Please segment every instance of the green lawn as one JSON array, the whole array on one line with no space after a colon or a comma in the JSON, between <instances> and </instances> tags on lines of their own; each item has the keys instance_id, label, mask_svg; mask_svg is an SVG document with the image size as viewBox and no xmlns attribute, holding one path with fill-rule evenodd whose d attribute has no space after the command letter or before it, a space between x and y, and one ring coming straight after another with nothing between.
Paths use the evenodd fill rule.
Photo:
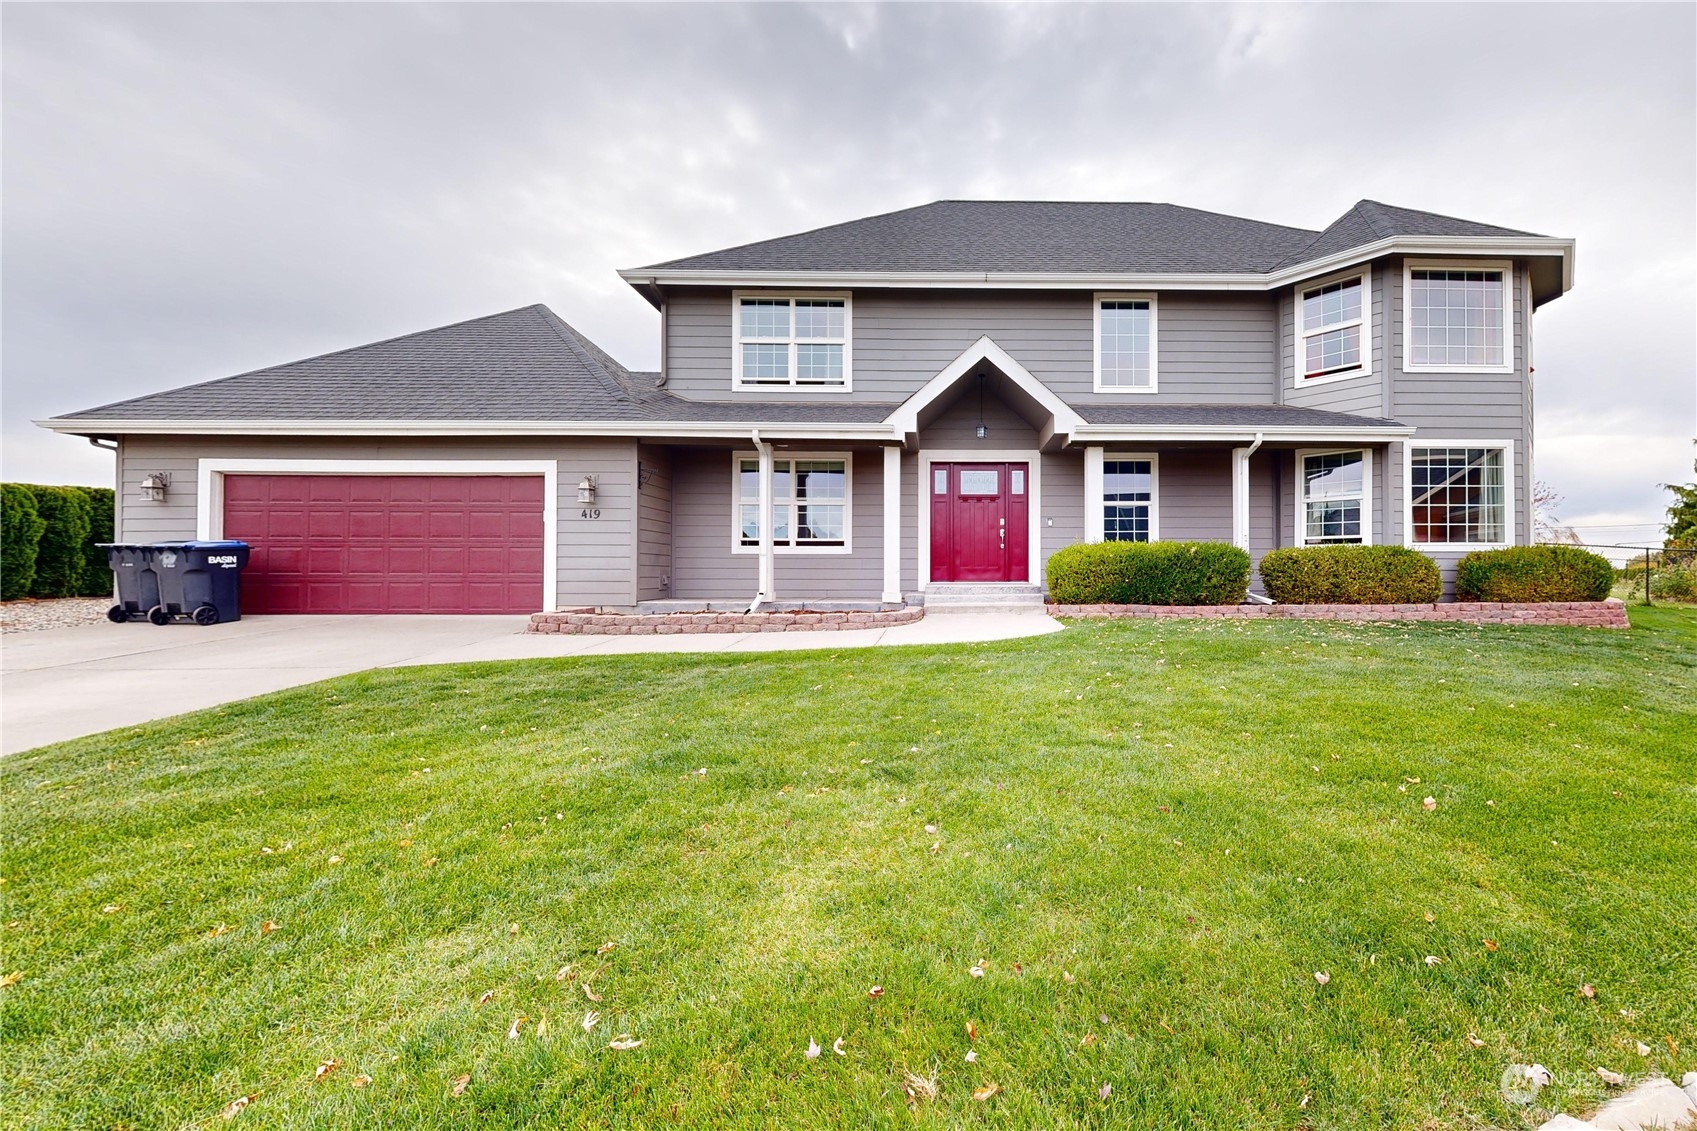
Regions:
<instances>
[{"instance_id":1,"label":"green lawn","mask_svg":"<svg viewBox=\"0 0 1697 1131\"><path fill-rule=\"evenodd\" d=\"M656 656L377 671L13 757L2 763L4 972L22 977L0 993L4 1123L46 1129L216 1127L225 1104L256 1091L235 1127L1525 1127L1599 1101L1598 1065L1631 1075L1697 1069L1697 611L1634 608L1634 631L1232 622L1084 623L1054 637L974 646L700 657ZM1530 1109L1499 1098L1503 1067L1535 1059L1557 1077ZM937 1096L909 1101L907 1072L936 1081Z\"/></svg>"}]
</instances>

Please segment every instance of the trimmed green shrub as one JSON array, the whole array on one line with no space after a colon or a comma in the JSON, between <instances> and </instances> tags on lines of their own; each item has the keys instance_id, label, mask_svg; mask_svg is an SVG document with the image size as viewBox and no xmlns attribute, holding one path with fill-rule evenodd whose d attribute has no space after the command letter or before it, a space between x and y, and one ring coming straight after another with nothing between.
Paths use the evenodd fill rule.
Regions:
<instances>
[{"instance_id":1,"label":"trimmed green shrub","mask_svg":"<svg viewBox=\"0 0 1697 1131\"><path fill-rule=\"evenodd\" d=\"M39 545L46 524L39 514L33 490L22 485L8 483L0 485L0 599L13 600L29 595L35 577Z\"/></svg>"},{"instance_id":2,"label":"trimmed green shrub","mask_svg":"<svg viewBox=\"0 0 1697 1131\"><path fill-rule=\"evenodd\" d=\"M90 531L84 546L83 567L78 586L78 596L104 597L112 595L114 582L107 551L97 544L113 542L115 537L115 494L112 488L82 487L81 491L89 498L91 510Z\"/></svg>"},{"instance_id":3,"label":"trimmed green shrub","mask_svg":"<svg viewBox=\"0 0 1697 1131\"><path fill-rule=\"evenodd\" d=\"M1271 551L1262 557L1259 568L1268 596L1283 604L1407 604L1436 602L1442 594L1441 572L1432 560L1413 549L1397 546L1330 545L1286 548Z\"/></svg>"},{"instance_id":4,"label":"trimmed green shrub","mask_svg":"<svg viewBox=\"0 0 1697 1131\"><path fill-rule=\"evenodd\" d=\"M90 540L92 509L89 499L80 487L24 485L34 496L38 512L45 525L39 542L34 580L30 590L32 597L66 597L79 595L85 567L85 546Z\"/></svg>"},{"instance_id":5,"label":"trimmed green shrub","mask_svg":"<svg viewBox=\"0 0 1697 1131\"><path fill-rule=\"evenodd\" d=\"M1241 548L1222 543L1166 541L1147 543L1112 541L1068 546L1051 556L1046 567L1050 597L1059 604L1086 604L1212 605L1241 603L1246 597L1250 558Z\"/></svg>"},{"instance_id":6,"label":"trimmed green shrub","mask_svg":"<svg viewBox=\"0 0 1697 1131\"><path fill-rule=\"evenodd\" d=\"M1458 601L1519 602L1592 601L1605 599L1615 578L1613 565L1600 556L1573 546L1553 544L1515 547L1469 553L1456 564L1456 596Z\"/></svg>"}]
</instances>

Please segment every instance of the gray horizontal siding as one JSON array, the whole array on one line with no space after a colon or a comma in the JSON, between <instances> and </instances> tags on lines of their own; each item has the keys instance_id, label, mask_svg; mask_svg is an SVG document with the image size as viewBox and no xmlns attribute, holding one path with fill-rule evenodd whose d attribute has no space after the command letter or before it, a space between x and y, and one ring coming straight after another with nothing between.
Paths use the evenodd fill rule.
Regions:
<instances>
[{"instance_id":1,"label":"gray horizontal siding","mask_svg":"<svg viewBox=\"0 0 1697 1131\"><path fill-rule=\"evenodd\" d=\"M1293 406L1372 416L1385 415L1385 344L1386 310L1391 308L1388 298L1388 269L1381 264L1373 270L1370 282L1368 337L1370 373L1364 376L1309 385L1301 381L1295 334L1296 293L1294 289L1281 295L1279 302L1281 362L1280 369L1284 402Z\"/></svg>"},{"instance_id":2,"label":"gray horizontal siding","mask_svg":"<svg viewBox=\"0 0 1697 1131\"><path fill-rule=\"evenodd\" d=\"M729 449L677 449L674 454L672 597L693 600L752 600L758 584L758 555L733 552L733 452ZM882 452L876 448L852 451L850 522L852 554L777 552L774 557L774 583L778 599L878 599L882 592Z\"/></svg>"},{"instance_id":3,"label":"gray horizontal siding","mask_svg":"<svg viewBox=\"0 0 1697 1131\"><path fill-rule=\"evenodd\" d=\"M1094 318L1090 292L975 292L866 290L853 297L852 393L766 391L735 394L731 388L733 359L732 304L728 289L674 290L667 301L667 382L674 394L700 399L903 401L983 336L988 336L1055 392L1073 403L1222 403L1275 400L1277 385L1277 318L1274 300L1260 295L1172 293L1158 297L1158 395L1093 392Z\"/></svg>"},{"instance_id":4,"label":"gray horizontal siding","mask_svg":"<svg viewBox=\"0 0 1697 1131\"><path fill-rule=\"evenodd\" d=\"M1231 456L1229 448L1211 449L1180 449L1159 453L1158 487L1159 533L1162 540L1185 540L1230 541L1232 537Z\"/></svg>"},{"instance_id":5,"label":"gray horizontal siding","mask_svg":"<svg viewBox=\"0 0 1697 1131\"><path fill-rule=\"evenodd\" d=\"M208 457L335 460L556 460L558 469L558 604L624 607L634 604L636 580L632 552L635 516L635 445L628 441L577 441L542 438L513 438L497 440L440 438L393 439L266 437L130 436L120 442L117 464L121 499L119 540L135 542L192 539L197 534L198 460ZM582 519L576 500L576 483L585 474L597 476L600 519ZM172 476L166 500L157 504L140 498L140 479L157 470Z\"/></svg>"},{"instance_id":6,"label":"gray horizontal siding","mask_svg":"<svg viewBox=\"0 0 1697 1131\"><path fill-rule=\"evenodd\" d=\"M638 448L639 472L639 493L637 535L637 579L639 600L655 600L670 596L672 568L672 461L670 449L644 445ZM640 482L642 474L647 474L647 483Z\"/></svg>"}]
</instances>

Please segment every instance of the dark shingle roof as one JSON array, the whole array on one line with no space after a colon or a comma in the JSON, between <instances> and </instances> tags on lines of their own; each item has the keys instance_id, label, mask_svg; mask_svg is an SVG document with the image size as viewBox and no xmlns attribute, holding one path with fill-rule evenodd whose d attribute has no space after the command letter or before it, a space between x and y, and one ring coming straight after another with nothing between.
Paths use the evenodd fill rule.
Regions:
<instances>
[{"instance_id":1,"label":"dark shingle roof","mask_svg":"<svg viewBox=\"0 0 1697 1131\"><path fill-rule=\"evenodd\" d=\"M1247 429L1293 427L1335 428L1340 427L1375 427L1400 428L1405 426L1394 420L1283 405L1263 404L1139 404L1135 405L1095 405L1075 406L1088 423L1148 427L1199 425Z\"/></svg>"},{"instance_id":2,"label":"dark shingle roof","mask_svg":"<svg viewBox=\"0 0 1697 1131\"><path fill-rule=\"evenodd\" d=\"M1108 203L948 200L635 269L636 270L957 272L1262 274L1399 235L1516 236L1533 234L1363 199L1321 233L1161 203Z\"/></svg>"},{"instance_id":3,"label":"dark shingle roof","mask_svg":"<svg viewBox=\"0 0 1697 1131\"><path fill-rule=\"evenodd\" d=\"M1315 237L1315 232L1162 203L1101 203L947 200L796 234L666 262L647 269L1046 272L1125 272L1261 273Z\"/></svg>"}]
</instances>

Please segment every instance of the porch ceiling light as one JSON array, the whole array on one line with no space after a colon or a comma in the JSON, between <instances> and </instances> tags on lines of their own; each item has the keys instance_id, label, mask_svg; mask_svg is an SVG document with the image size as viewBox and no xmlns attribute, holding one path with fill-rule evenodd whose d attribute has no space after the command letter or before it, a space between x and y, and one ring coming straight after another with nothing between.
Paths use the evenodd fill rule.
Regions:
<instances>
[{"instance_id":1,"label":"porch ceiling light","mask_svg":"<svg viewBox=\"0 0 1697 1131\"><path fill-rule=\"evenodd\" d=\"M153 472L145 476L141 481L139 486L142 497L150 501L159 502L164 501L170 482L169 474L162 472Z\"/></svg>"},{"instance_id":2,"label":"porch ceiling light","mask_svg":"<svg viewBox=\"0 0 1697 1131\"><path fill-rule=\"evenodd\" d=\"M984 386L985 380L984 375L981 371L978 375L978 412L979 420L975 429L975 437L980 440L987 439L988 429L984 421Z\"/></svg>"},{"instance_id":3,"label":"porch ceiling light","mask_svg":"<svg viewBox=\"0 0 1697 1131\"><path fill-rule=\"evenodd\" d=\"M577 496L579 503L587 505L595 501L597 486L596 476L586 474L579 482L577 488Z\"/></svg>"}]
</instances>

